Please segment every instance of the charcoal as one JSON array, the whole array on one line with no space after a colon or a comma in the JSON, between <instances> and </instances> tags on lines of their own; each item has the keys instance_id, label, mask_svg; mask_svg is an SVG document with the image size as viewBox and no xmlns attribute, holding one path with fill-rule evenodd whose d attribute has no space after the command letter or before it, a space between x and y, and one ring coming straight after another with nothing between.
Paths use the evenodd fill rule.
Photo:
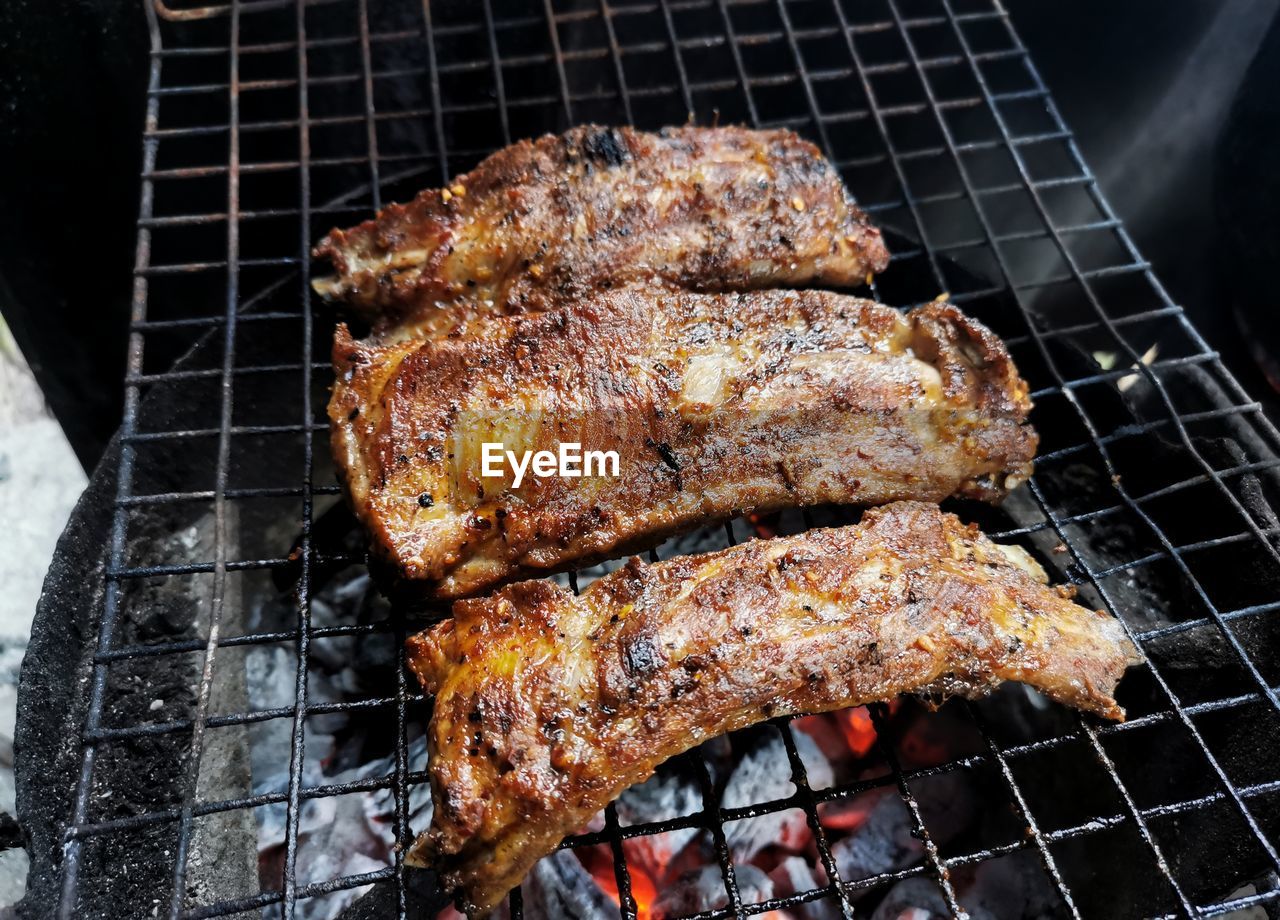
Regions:
<instances>
[{"instance_id":1,"label":"charcoal","mask_svg":"<svg viewBox=\"0 0 1280 920\"><path fill-rule=\"evenodd\" d=\"M795 787L791 779L792 771L783 739L777 731L769 731L740 761L727 782L722 798L722 807L729 809L786 798L794 793ZM737 862L748 862L767 846L779 846L792 852L799 852L806 847L810 837L805 814L796 807L778 812L733 822L726 826L726 839ZM829 763L811 737L803 732L794 732L793 737L806 769L810 784L820 788L833 784L833 774Z\"/></svg>"},{"instance_id":2,"label":"charcoal","mask_svg":"<svg viewBox=\"0 0 1280 920\"><path fill-rule=\"evenodd\" d=\"M383 787L366 794L342 796L320 796L302 800L298 832L299 848L307 857L298 861L298 884L309 884L386 868L395 842L395 799L392 789ZM259 860L266 877L277 871L284 854L285 832L285 806L257 808L258 822ZM304 772L304 785L338 784L385 777L394 774L394 755L333 775L321 775L317 768ZM365 887L334 893L322 899L307 899L297 903L297 916L302 920L330 920L369 889ZM429 784L421 783L409 788L408 818L411 829L419 832L428 826L433 812ZM421 763L425 758L425 739L420 737L409 744L409 763ZM277 782L287 785L287 773L280 773Z\"/></svg>"},{"instance_id":3,"label":"charcoal","mask_svg":"<svg viewBox=\"0 0 1280 920\"><path fill-rule=\"evenodd\" d=\"M735 758L732 745L727 735L719 735L704 742L691 757L701 757L706 766L713 782L717 781L731 773L735 766Z\"/></svg>"},{"instance_id":4,"label":"charcoal","mask_svg":"<svg viewBox=\"0 0 1280 920\"><path fill-rule=\"evenodd\" d=\"M1057 895L1035 856L1028 851L981 863L975 871L972 883L960 896L959 900L973 917L989 916L1010 920L1048 920L1059 915Z\"/></svg>"},{"instance_id":5,"label":"charcoal","mask_svg":"<svg viewBox=\"0 0 1280 920\"><path fill-rule=\"evenodd\" d=\"M696 781L679 771L659 772L645 782L631 787L624 791L617 801L616 806L620 822L625 825L659 822L697 813L702 809L702 797Z\"/></svg>"},{"instance_id":6,"label":"charcoal","mask_svg":"<svg viewBox=\"0 0 1280 920\"><path fill-rule=\"evenodd\" d=\"M662 892L651 907L651 920L670 920L724 907L728 904L728 895L719 865L711 865L684 874ZM773 886L768 876L753 866L735 866L735 879L744 904L751 904L773 897Z\"/></svg>"},{"instance_id":7,"label":"charcoal","mask_svg":"<svg viewBox=\"0 0 1280 920\"><path fill-rule=\"evenodd\" d=\"M395 798L392 789L383 786L364 799L366 806L364 814L366 825L372 833L380 838L389 852L394 843ZM411 829L418 832L424 831L430 823L433 812L433 803L429 783L416 783L409 787L407 818ZM344 772L328 780L330 782L342 782L391 776L394 772L394 754L363 767ZM409 744L408 761L410 765L426 762L425 737L419 737Z\"/></svg>"},{"instance_id":8,"label":"charcoal","mask_svg":"<svg viewBox=\"0 0 1280 920\"><path fill-rule=\"evenodd\" d=\"M388 862L359 853L347 853L323 851L309 851L305 859L306 873L299 873L299 884L321 883L333 879L385 870ZM371 884L331 893L323 898L309 898L298 902L295 911L295 916L301 920L337 920L348 907L373 889ZM341 839L334 839L331 845L342 846ZM264 911L264 917L277 915Z\"/></svg>"},{"instance_id":9,"label":"charcoal","mask_svg":"<svg viewBox=\"0 0 1280 920\"><path fill-rule=\"evenodd\" d=\"M940 846L952 840L974 822L978 816L975 793L967 773L962 769L955 769L948 772L910 782L910 787L920 809L927 831L936 843Z\"/></svg>"},{"instance_id":10,"label":"charcoal","mask_svg":"<svg viewBox=\"0 0 1280 920\"><path fill-rule=\"evenodd\" d=\"M814 868L807 859L797 856L789 856L780 862L769 875L774 887L774 896L779 897L808 892L823 887L826 883L817 878ZM790 909L790 913L801 920L840 920L839 902L836 898L829 896L820 899L807 902Z\"/></svg>"},{"instance_id":11,"label":"charcoal","mask_svg":"<svg viewBox=\"0 0 1280 920\"><path fill-rule=\"evenodd\" d=\"M673 772L657 774L644 783L629 788L618 798L616 807L620 823L625 826L652 823L697 813L702 809L702 796L696 782L681 772ZM625 846L628 859L633 861L653 879L662 879L667 868L700 831L696 827L676 829L665 833L640 836L627 841Z\"/></svg>"},{"instance_id":12,"label":"charcoal","mask_svg":"<svg viewBox=\"0 0 1280 920\"><path fill-rule=\"evenodd\" d=\"M884 873L897 871L916 864L924 857L923 843L914 836L911 814L904 800L896 794L885 794L877 801L861 824L849 836L833 844L832 853L842 880L856 881ZM966 779L958 770L928 778L912 787L930 835L937 844L942 845L955 837L973 820L974 810L972 792Z\"/></svg>"},{"instance_id":13,"label":"charcoal","mask_svg":"<svg viewBox=\"0 0 1280 920\"><path fill-rule=\"evenodd\" d=\"M918 861L923 854L923 848L919 840L912 836L911 816L904 802L898 796L886 795L879 798L861 825L848 837L838 841L832 847L832 856L843 881L856 881L909 866Z\"/></svg>"},{"instance_id":14,"label":"charcoal","mask_svg":"<svg viewBox=\"0 0 1280 920\"><path fill-rule=\"evenodd\" d=\"M1054 893L1032 855L1026 852L980 864L968 881L953 874L952 881L960 890L956 901L972 920L1050 920L1058 915ZM915 877L900 882L891 889L872 914L872 920L943 920L952 916L939 887L931 878Z\"/></svg>"},{"instance_id":15,"label":"charcoal","mask_svg":"<svg viewBox=\"0 0 1280 920\"><path fill-rule=\"evenodd\" d=\"M897 791L892 788L882 787L864 792L852 798L821 803L818 808L819 816L823 826L829 832L854 831L864 824L881 800L887 796L897 796Z\"/></svg>"},{"instance_id":16,"label":"charcoal","mask_svg":"<svg viewBox=\"0 0 1280 920\"><path fill-rule=\"evenodd\" d=\"M618 906L600 887L571 851L559 850L539 861L530 873L522 888L523 900L523 916L529 920L615 920L619 917Z\"/></svg>"},{"instance_id":17,"label":"charcoal","mask_svg":"<svg viewBox=\"0 0 1280 920\"><path fill-rule=\"evenodd\" d=\"M937 884L928 878L915 877L899 881L880 902L870 920L948 920L952 915Z\"/></svg>"}]
</instances>

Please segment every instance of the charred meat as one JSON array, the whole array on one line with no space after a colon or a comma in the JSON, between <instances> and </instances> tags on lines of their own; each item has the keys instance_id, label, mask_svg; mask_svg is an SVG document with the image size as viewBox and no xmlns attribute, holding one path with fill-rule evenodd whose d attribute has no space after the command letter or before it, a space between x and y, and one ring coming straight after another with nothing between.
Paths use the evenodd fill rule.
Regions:
<instances>
[{"instance_id":1,"label":"charred meat","mask_svg":"<svg viewBox=\"0 0 1280 920\"><path fill-rule=\"evenodd\" d=\"M547 581L519 582L488 598L455 603L452 618L410 640L410 665L435 701L428 737L435 808L431 829L415 843L408 862L435 867L470 915L484 915L544 855L625 789L650 777L659 763L714 736L778 716L838 709L920 692L980 696L1004 681L1022 681L1058 701L1113 720L1123 717L1113 689L1137 654L1116 620L1073 603L1069 589L1051 588L1041 567L1021 548L999 545L930 504L899 503L867 512L859 525L751 542L724 551L648 565L634 559L578 596Z\"/></svg>"},{"instance_id":2,"label":"charred meat","mask_svg":"<svg viewBox=\"0 0 1280 920\"><path fill-rule=\"evenodd\" d=\"M331 261L336 274L315 281L316 290L367 315L379 341L438 336L478 316L541 311L611 288L637 284L717 291L793 285L857 286L889 262L880 234L851 200L837 172L814 146L789 131L683 127L650 134L626 128L583 126L562 135L522 141L495 154L447 188L423 191L408 205L393 204L354 229L332 231L314 253Z\"/></svg>"},{"instance_id":3,"label":"charred meat","mask_svg":"<svg viewBox=\"0 0 1280 920\"><path fill-rule=\"evenodd\" d=\"M1025 420L1031 405L1027 388L997 337L947 303L931 303L908 314L868 301L817 290L705 294L627 290L601 295L552 313L493 319L460 337L379 347L356 342L340 328L333 354L337 380L330 406L334 450L353 506L370 533L377 553L402 579L441 599L468 596L493 585L655 545L668 535L748 510L764 511L829 503L870 505L905 499L939 501L953 494L996 501L1029 475L1037 437ZM484 475L484 445L497 443L514 452L555 451L563 443L618 454L617 475L526 477L517 487L509 465L498 478Z\"/></svg>"}]
</instances>

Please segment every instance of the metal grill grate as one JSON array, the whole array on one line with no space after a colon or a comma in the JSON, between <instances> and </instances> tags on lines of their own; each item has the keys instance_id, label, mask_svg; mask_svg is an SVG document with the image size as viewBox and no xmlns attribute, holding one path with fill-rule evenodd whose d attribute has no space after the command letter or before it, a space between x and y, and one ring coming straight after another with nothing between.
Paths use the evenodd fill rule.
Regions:
<instances>
[{"instance_id":1,"label":"metal grill grate","mask_svg":"<svg viewBox=\"0 0 1280 920\"><path fill-rule=\"evenodd\" d=\"M1035 854L1068 915L1088 914L1080 893L1092 881L1062 868L1063 848L1111 833L1135 834L1141 859L1124 872L1151 874L1157 896L1137 913L1197 917L1280 900L1274 889L1238 894L1238 884L1279 868L1280 765L1240 769L1241 748L1276 749L1279 674L1271 659L1276 597L1250 593L1246 571L1264 585L1280 564L1276 521L1265 512L1280 437L1171 301L1109 207L998 0L532 0L413 4L391 0L262 0L180 10L149 0L152 46L132 327L119 479L79 775L61 863L60 916L81 913L97 888L85 852L96 840L154 833L172 841L169 901L133 905L139 914L213 918L276 909L291 918L300 901L380 881L400 918L414 912L400 848L381 870L299 885L299 813L309 799L391 790L397 841L409 841L408 792L426 781L423 763L409 763L409 732L427 705L397 668L390 693L353 702L309 701L307 660L315 643L389 631L401 648L408 625L400 617L335 627L312 625L311 590L318 569L361 561L320 539L317 503L333 503L323 416L330 315L311 298L309 248L322 232L459 172L510 140L590 120L654 127L693 119L791 127L819 142L889 239L895 262L873 287L877 300L908 306L943 290L1003 336L1033 387L1044 444L1037 475L1011 518L984 511L992 535L1043 551L1056 543L1063 570L1118 615L1151 660L1126 681L1131 721L1105 727L1081 716L1042 736L1008 744L975 704L958 707L984 739L981 751L931 768L902 768L884 708L872 708L885 774L820 790L811 786L788 719L778 720L796 791L784 799L726 809L701 753L686 755L702 786L702 812L658 823L622 826L611 806L602 829L564 844L610 846L623 917L638 913L622 841L694 826L712 837L728 904L701 917L743 917L829 898L850 918L856 893L918 874L935 880L953 914L961 913L950 872L1025 849ZM284 803L287 851L278 886L213 903L191 898L188 874L193 839L205 819ZM840 878L818 807L888 785L900 791L927 853L919 867L865 878ZM761 903L743 903L724 823L792 808L804 810L828 885ZM912 789L931 775L990 768L1026 833L1001 845L954 853L936 844ZM302 770L309 718L337 711L390 712L398 735L392 775L342 784L309 785ZM209 797L202 788L202 758L217 731L274 720L292 723L288 789L249 797ZM189 737L176 800L124 815L105 808L94 765L104 750L173 734ZM191 718L117 719L112 670L185 654L198 661ZM1085 751L1117 805L1065 823L1043 820L1023 764L1070 748ZM290 648L296 665L295 699L274 709L227 709L211 695L215 668L238 647ZM120 625L141 587L182 578L211 598L205 627L195 639L121 642ZM297 628L260 634L228 629L226 610L257 572L296 580ZM1202 814L1232 829L1214 893L1187 882L1181 819ZM204 558L167 558L137 534L172 509L202 508L214 523ZM1160 623L1144 619L1125 590L1138 573L1175 586L1185 605ZM1146 786L1164 756L1154 744L1176 746L1203 783L1164 799ZM1212 668L1231 674L1208 692L1192 684L1171 649L1213 648ZM300 536L293 546L264 545L244 522L262 514L291 517ZM1124 745L1146 746L1147 772L1123 770ZM1087 470L1095 485L1076 494L1056 475ZM163 388L178 408L149 412L149 399ZM1117 534L1104 558L1096 535Z\"/></svg>"}]
</instances>

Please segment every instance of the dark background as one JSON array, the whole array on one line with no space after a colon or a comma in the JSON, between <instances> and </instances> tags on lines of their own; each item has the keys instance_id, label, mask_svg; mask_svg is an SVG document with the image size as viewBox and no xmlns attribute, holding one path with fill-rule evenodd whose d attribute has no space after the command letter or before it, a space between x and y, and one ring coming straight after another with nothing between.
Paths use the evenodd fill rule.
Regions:
<instances>
[{"instance_id":1,"label":"dark background","mask_svg":"<svg viewBox=\"0 0 1280 920\"><path fill-rule=\"evenodd\" d=\"M1006 6L1110 201L1172 294L1253 395L1275 412L1280 375L1271 267L1280 261L1280 172L1275 165L1280 136L1280 0L1079 0L1071 4L1006 0ZM141 0L9 0L0 6L0 163L0 307L83 465L91 469L119 422L131 291L147 49Z\"/></svg>"}]
</instances>

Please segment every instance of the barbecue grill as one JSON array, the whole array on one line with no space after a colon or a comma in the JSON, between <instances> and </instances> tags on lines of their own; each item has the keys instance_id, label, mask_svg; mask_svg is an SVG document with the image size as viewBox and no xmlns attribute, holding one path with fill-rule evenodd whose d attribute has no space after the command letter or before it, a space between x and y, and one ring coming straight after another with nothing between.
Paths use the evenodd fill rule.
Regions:
<instances>
[{"instance_id":1,"label":"barbecue grill","mask_svg":"<svg viewBox=\"0 0 1280 920\"><path fill-rule=\"evenodd\" d=\"M1280 904L1280 666L1280 521L1272 510L1280 488L1280 436L1170 299L1107 204L999 0L528 0L410 4L401 0L251 0L201 7L146 0L151 55L124 425L60 543L37 619L20 698L18 793L33 860L25 913L30 917L431 916L445 903L430 872L405 869L402 852L421 825L427 773L419 732L431 705L405 677L402 640L432 617L367 599L348 616L330 617L331 596L363 571L363 545L332 481L324 414L333 313L310 294L310 246L325 232L458 173L509 141L591 120L650 128L687 121L790 127L820 144L890 242L894 264L871 287L876 300L909 307L942 292L1003 336L1033 391L1042 446L1036 476L1000 509L950 503L998 540L1019 542L1120 620L1148 658L1120 687L1130 721L1110 726L1053 707L950 701L933 717L910 707L871 706L868 739L876 769L815 783L804 724L775 719L786 792L761 801L725 801L724 753L755 741L714 742L679 759L699 803L690 813L636 821L616 806L564 847L590 853L615 917L653 913L628 854L644 839L683 831L704 841L717 897L694 910L697 917L860 916L903 881L925 879L945 913L964 914L960 878L989 862L1026 857L1059 916L1207 916ZM829 819L834 807L887 791L902 801L922 857L907 866L844 878ZM813 884L760 898L731 845L736 824L798 809L810 843ZM392 846L357 873L308 844L320 803L381 801ZM1012 832L942 838L921 788L943 777L974 775L979 809L1008 816ZM918 720L960 724L969 742L925 758L902 747ZM365 768L339 775L320 726L361 727ZM829 519L825 511L794 521L741 520L700 538L702 548ZM323 681L319 665L355 649L369 661L364 685L339 691ZM264 660L284 670L286 693L266 706L254 687ZM277 827L277 860L262 863L254 840ZM262 791L255 774L275 756L282 782ZM510 915L550 914L515 891Z\"/></svg>"}]
</instances>

